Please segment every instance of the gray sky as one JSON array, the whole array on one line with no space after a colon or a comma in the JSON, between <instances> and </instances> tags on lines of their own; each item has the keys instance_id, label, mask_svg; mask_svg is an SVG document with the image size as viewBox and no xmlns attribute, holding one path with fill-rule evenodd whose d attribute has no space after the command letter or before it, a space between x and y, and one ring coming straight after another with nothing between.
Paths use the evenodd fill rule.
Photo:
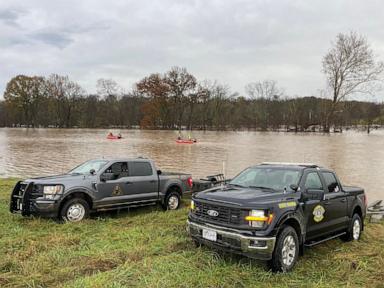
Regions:
<instances>
[{"instance_id":1,"label":"gray sky","mask_svg":"<svg viewBox=\"0 0 384 288\"><path fill-rule=\"evenodd\" d=\"M243 93L246 83L271 79L276 80L288 95L318 95L325 85L324 77L321 72L321 61L337 33L353 30L366 36L380 60L384 58L384 3L380 0L375 1L337 0L268 1L200 0L177 0L141 1L113 0L106 1L60 0L1 0L0 6L0 98L8 81L17 74L46 76L52 73L67 75L80 84L89 92L94 92L97 78L112 78L128 91L134 83L152 72L164 72L173 66L184 66L200 80L211 79L230 86L232 90Z\"/></svg>"}]
</instances>

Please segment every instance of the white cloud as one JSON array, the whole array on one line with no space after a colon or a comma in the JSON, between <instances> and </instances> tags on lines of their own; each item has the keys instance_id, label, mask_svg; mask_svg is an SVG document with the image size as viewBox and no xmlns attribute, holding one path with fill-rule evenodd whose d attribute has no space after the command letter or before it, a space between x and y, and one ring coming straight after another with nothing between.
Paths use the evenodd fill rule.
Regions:
<instances>
[{"instance_id":1,"label":"white cloud","mask_svg":"<svg viewBox=\"0 0 384 288\"><path fill-rule=\"evenodd\" d=\"M328 0L305 1L227 0L205 1L201 0L115 1L94 1L2 0L0 6L0 91L4 90L6 83L16 74L47 75L52 73L67 74L90 92L94 92L97 78L113 78L122 86L128 89L142 77L154 72L164 72L173 66L184 66L199 79L215 79L230 86L233 91L244 93L244 87L248 82L275 79L289 95L312 95L324 87L324 78L321 72L321 60L337 33L353 30L366 35L379 57L384 53L382 1L332 1Z\"/></svg>"}]
</instances>

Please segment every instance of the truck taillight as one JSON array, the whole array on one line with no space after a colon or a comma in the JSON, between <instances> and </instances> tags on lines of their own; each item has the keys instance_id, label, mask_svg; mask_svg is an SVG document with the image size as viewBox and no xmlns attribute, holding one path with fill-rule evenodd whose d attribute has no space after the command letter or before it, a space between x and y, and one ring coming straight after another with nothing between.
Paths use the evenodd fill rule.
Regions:
<instances>
[{"instance_id":1,"label":"truck taillight","mask_svg":"<svg viewBox=\"0 0 384 288\"><path fill-rule=\"evenodd\" d=\"M187 179L187 183L190 188L194 187L193 186L193 181L192 177L190 177Z\"/></svg>"}]
</instances>

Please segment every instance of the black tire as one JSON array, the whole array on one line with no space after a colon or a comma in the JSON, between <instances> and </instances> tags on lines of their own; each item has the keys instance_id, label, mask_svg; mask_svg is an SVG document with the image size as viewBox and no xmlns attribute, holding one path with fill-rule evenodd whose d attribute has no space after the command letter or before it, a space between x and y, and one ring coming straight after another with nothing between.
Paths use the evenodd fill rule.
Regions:
<instances>
[{"instance_id":1,"label":"black tire","mask_svg":"<svg viewBox=\"0 0 384 288\"><path fill-rule=\"evenodd\" d=\"M199 248L203 246L203 244L197 240L193 239L193 241L195 248Z\"/></svg>"},{"instance_id":2,"label":"black tire","mask_svg":"<svg viewBox=\"0 0 384 288\"><path fill-rule=\"evenodd\" d=\"M363 225L361 218L357 213L355 213L352 218L350 223L346 234L341 237L341 239L348 242L351 241L357 241L360 239ZM354 229L354 225L358 225L359 226L355 228L359 229L357 231L355 230ZM355 233L356 231L356 235Z\"/></svg>"},{"instance_id":3,"label":"black tire","mask_svg":"<svg viewBox=\"0 0 384 288\"><path fill-rule=\"evenodd\" d=\"M163 205L162 205L164 210L177 210L180 206L181 202L181 198L179 193L173 190L166 195Z\"/></svg>"},{"instance_id":4,"label":"black tire","mask_svg":"<svg viewBox=\"0 0 384 288\"><path fill-rule=\"evenodd\" d=\"M290 226L283 226L281 231L278 236L272 257L272 259L268 262L269 266L273 272L288 272L292 270L298 259L299 253L299 242L297 234L294 228ZM291 247L291 251L287 251L287 247ZM285 252L285 259L282 257Z\"/></svg>"},{"instance_id":5,"label":"black tire","mask_svg":"<svg viewBox=\"0 0 384 288\"><path fill-rule=\"evenodd\" d=\"M82 198L72 198L65 202L60 211L60 219L61 219L67 222L79 222L89 217L90 209L88 202Z\"/></svg>"}]
</instances>

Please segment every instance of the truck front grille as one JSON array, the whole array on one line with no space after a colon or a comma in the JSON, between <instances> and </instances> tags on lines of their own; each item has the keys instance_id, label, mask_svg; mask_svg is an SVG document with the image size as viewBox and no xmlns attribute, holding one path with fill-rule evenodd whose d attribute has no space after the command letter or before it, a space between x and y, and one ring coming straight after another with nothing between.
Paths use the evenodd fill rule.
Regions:
<instances>
[{"instance_id":1,"label":"truck front grille","mask_svg":"<svg viewBox=\"0 0 384 288\"><path fill-rule=\"evenodd\" d=\"M43 194L43 186L41 185L33 185L33 186L32 190L30 194L30 198L28 199L34 199L45 196Z\"/></svg>"},{"instance_id":2,"label":"truck front grille","mask_svg":"<svg viewBox=\"0 0 384 288\"><path fill-rule=\"evenodd\" d=\"M241 223L242 211L239 209L209 204L199 202L195 202L195 208L193 212L197 217L199 217L213 221L218 222L232 224L239 224ZM217 215L215 216L209 214L208 211L215 211Z\"/></svg>"}]
</instances>

